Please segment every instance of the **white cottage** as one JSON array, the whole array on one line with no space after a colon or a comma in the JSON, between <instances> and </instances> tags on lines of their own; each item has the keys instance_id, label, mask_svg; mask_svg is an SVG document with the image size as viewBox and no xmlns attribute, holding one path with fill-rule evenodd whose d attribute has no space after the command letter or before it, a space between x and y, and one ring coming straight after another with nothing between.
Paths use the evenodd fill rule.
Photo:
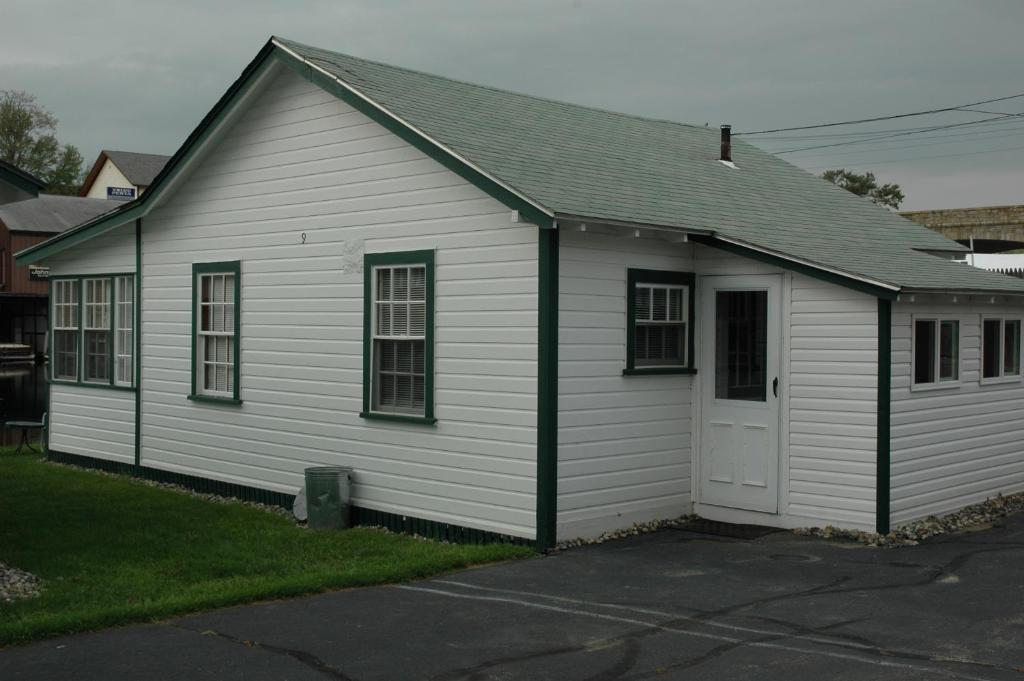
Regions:
<instances>
[{"instance_id":1,"label":"white cottage","mask_svg":"<svg viewBox=\"0 0 1024 681\"><path fill-rule=\"evenodd\" d=\"M357 520L448 536L517 538L541 545L694 511L708 518L786 527L828 524L876 530L1024 487L1021 339L1024 281L950 262L964 248L741 141L731 148L717 130L614 113L459 82L272 38L138 200L19 254L18 261L52 268L51 456L285 503L314 463L352 466Z\"/></svg>"}]
</instances>

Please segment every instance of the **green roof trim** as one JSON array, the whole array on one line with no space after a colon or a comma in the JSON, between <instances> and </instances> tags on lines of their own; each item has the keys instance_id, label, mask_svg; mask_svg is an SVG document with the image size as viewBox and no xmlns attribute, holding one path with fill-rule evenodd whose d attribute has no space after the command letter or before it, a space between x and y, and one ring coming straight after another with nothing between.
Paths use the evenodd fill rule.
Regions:
<instances>
[{"instance_id":1,"label":"green roof trim","mask_svg":"<svg viewBox=\"0 0 1024 681\"><path fill-rule=\"evenodd\" d=\"M261 67L279 63L319 85L532 222L546 228L577 215L611 224L646 225L711 235L823 271L849 274L846 279L873 282L890 289L1024 294L1024 280L980 270L929 254L965 251L961 245L806 172L740 139L733 138L733 168L718 162L719 130L576 105L469 83L376 62L272 37L181 147L142 197L110 214L18 254L17 262L24 265L51 255L146 213L159 200L164 184L178 172Z\"/></svg>"}]
</instances>

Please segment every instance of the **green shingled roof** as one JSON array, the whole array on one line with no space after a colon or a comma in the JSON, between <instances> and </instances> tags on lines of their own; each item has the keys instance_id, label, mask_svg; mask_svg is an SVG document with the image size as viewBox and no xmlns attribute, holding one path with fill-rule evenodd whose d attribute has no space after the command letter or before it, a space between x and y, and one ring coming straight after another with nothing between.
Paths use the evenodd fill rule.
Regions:
<instances>
[{"instance_id":1,"label":"green shingled roof","mask_svg":"<svg viewBox=\"0 0 1024 681\"><path fill-rule=\"evenodd\" d=\"M702 230L831 269L909 289L1024 292L1023 280L964 266L920 251L964 251L961 246L886 209L832 185L740 139L733 139L733 159L739 170L718 163L720 132L714 129L623 114L505 91L370 61L277 38L283 46L361 92L414 127L559 216L573 216Z\"/></svg>"}]
</instances>

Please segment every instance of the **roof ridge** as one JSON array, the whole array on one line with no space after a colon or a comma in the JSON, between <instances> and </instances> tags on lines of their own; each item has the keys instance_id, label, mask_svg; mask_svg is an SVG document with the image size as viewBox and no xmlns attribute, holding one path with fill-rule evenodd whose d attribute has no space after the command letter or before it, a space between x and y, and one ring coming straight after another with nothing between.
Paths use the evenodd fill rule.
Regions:
<instances>
[{"instance_id":1,"label":"roof ridge","mask_svg":"<svg viewBox=\"0 0 1024 681\"><path fill-rule=\"evenodd\" d=\"M417 69L410 68L326 49L274 35L272 39L290 46L305 48L334 55L355 61L437 79L492 91L501 94L510 95L606 114L642 121L674 125L701 130L712 130L706 125L702 125L664 118L627 113L601 107L582 104L493 86L450 77Z\"/></svg>"},{"instance_id":2,"label":"roof ridge","mask_svg":"<svg viewBox=\"0 0 1024 681\"><path fill-rule=\"evenodd\" d=\"M144 152L130 151L110 149L102 149L101 151L108 154L112 153L121 154L128 154L144 156L155 156L169 158L169 155L165 154L161 154L148 152Z\"/></svg>"}]
</instances>

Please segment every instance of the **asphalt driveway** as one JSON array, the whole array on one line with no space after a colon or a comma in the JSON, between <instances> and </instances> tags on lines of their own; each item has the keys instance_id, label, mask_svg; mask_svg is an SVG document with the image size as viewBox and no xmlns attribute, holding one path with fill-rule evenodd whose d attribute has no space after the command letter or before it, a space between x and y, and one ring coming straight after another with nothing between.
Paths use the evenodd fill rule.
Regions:
<instances>
[{"instance_id":1,"label":"asphalt driveway","mask_svg":"<svg viewBox=\"0 0 1024 681\"><path fill-rule=\"evenodd\" d=\"M600 680L659 679L1024 679L1024 515L1017 515L991 529L945 537L910 548L883 550L777 533L749 542L671 530L531 560L466 571L425 582L348 591L225 609L151 625L124 627L0 651L0 679L292 680L519 679Z\"/></svg>"}]
</instances>

